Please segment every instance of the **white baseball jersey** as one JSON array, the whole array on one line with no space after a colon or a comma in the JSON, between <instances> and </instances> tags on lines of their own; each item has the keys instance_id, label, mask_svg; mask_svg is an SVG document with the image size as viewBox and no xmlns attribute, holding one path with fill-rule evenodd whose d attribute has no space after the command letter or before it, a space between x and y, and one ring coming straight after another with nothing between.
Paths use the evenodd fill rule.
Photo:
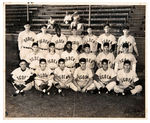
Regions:
<instances>
[{"instance_id":1,"label":"white baseball jersey","mask_svg":"<svg viewBox=\"0 0 150 123\"><path fill-rule=\"evenodd\" d=\"M39 68L36 69L35 73L36 75L35 80L38 80L47 81L51 79L51 74L52 72L47 66L45 70L41 70L40 66Z\"/></svg>"},{"instance_id":2,"label":"white baseball jersey","mask_svg":"<svg viewBox=\"0 0 150 123\"><path fill-rule=\"evenodd\" d=\"M47 64L49 68L53 70L57 68L58 66L58 61L60 58L60 56L56 53L53 54L49 53L46 55Z\"/></svg>"},{"instance_id":3,"label":"white baseball jersey","mask_svg":"<svg viewBox=\"0 0 150 123\"><path fill-rule=\"evenodd\" d=\"M85 53L81 53L79 56L79 59L84 58L86 59L86 67L89 68L94 68L94 64L93 61L96 61L96 55L93 53L87 53L89 54Z\"/></svg>"},{"instance_id":4,"label":"white baseball jersey","mask_svg":"<svg viewBox=\"0 0 150 123\"><path fill-rule=\"evenodd\" d=\"M35 69L39 67L39 60L42 58L44 58L43 54L41 52L37 52L36 54L33 52L31 52L31 53L27 55L27 62L29 63L29 67Z\"/></svg>"},{"instance_id":5,"label":"white baseball jersey","mask_svg":"<svg viewBox=\"0 0 150 123\"><path fill-rule=\"evenodd\" d=\"M55 69L54 74L58 76L60 78L61 82L64 82L68 80L72 73L71 73L70 69L65 67L64 70L61 70L59 66L58 68Z\"/></svg>"},{"instance_id":6,"label":"white baseball jersey","mask_svg":"<svg viewBox=\"0 0 150 123\"><path fill-rule=\"evenodd\" d=\"M76 52L72 50L69 54L67 51L65 51L61 54L61 58L65 59L65 65L66 67L70 67L70 68L75 66L76 63L78 63L78 56L77 52Z\"/></svg>"},{"instance_id":7,"label":"white baseball jersey","mask_svg":"<svg viewBox=\"0 0 150 123\"><path fill-rule=\"evenodd\" d=\"M110 50L112 45L117 43L116 40L115 36L111 34L108 36L105 35L105 33L103 34L101 34L97 40L99 44L100 42L101 46L101 49L103 49L103 45L105 42L109 43L109 48Z\"/></svg>"},{"instance_id":8,"label":"white baseball jersey","mask_svg":"<svg viewBox=\"0 0 150 123\"><path fill-rule=\"evenodd\" d=\"M35 39L36 35L33 31L25 32L27 31L23 31L19 33L18 40L18 47L20 51L22 48L31 48L33 43L34 41L35 43Z\"/></svg>"},{"instance_id":9,"label":"white baseball jersey","mask_svg":"<svg viewBox=\"0 0 150 123\"><path fill-rule=\"evenodd\" d=\"M44 33L39 33L38 35L37 33L36 40L38 42L39 48L47 50L49 48L49 44L51 41L52 35L48 34L49 33L43 34Z\"/></svg>"},{"instance_id":10,"label":"white baseball jersey","mask_svg":"<svg viewBox=\"0 0 150 123\"><path fill-rule=\"evenodd\" d=\"M118 45L120 47L119 50L120 51L122 52L123 51L123 47L122 47L124 43L128 43L129 47L129 48L128 52L132 53L133 52L133 48L136 44L135 39L134 37L130 35L127 37L123 35L120 37L119 37L117 46Z\"/></svg>"},{"instance_id":11,"label":"white baseball jersey","mask_svg":"<svg viewBox=\"0 0 150 123\"><path fill-rule=\"evenodd\" d=\"M83 41L81 37L77 35L77 36L72 35L68 37L68 41L71 41L72 43L72 48L75 52L76 51L80 44L81 46L83 43Z\"/></svg>"},{"instance_id":12,"label":"white baseball jersey","mask_svg":"<svg viewBox=\"0 0 150 123\"><path fill-rule=\"evenodd\" d=\"M97 36L93 35L88 35L84 37L83 40L84 43L88 43L90 45L90 49L93 53L94 52L97 50L97 43L98 45L97 40Z\"/></svg>"},{"instance_id":13,"label":"white baseball jersey","mask_svg":"<svg viewBox=\"0 0 150 123\"><path fill-rule=\"evenodd\" d=\"M122 69L123 67L124 62L125 60L129 60L131 63L131 67L134 63L135 65L137 61L136 60L135 56L134 55L130 53L126 54L124 53L122 53L118 55L115 60L115 63L118 63L118 69Z\"/></svg>"},{"instance_id":14,"label":"white baseball jersey","mask_svg":"<svg viewBox=\"0 0 150 123\"><path fill-rule=\"evenodd\" d=\"M58 49L63 49L67 41L67 39L65 35L63 34L62 33L60 37L59 37L56 35L53 36L51 42L55 43L55 48Z\"/></svg>"},{"instance_id":15,"label":"white baseball jersey","mask_svg":"<svg viewBox=\"0 0 150 123\"><path fill-rule=\"evenodd\" d=\"M105 70L102 69L104 68L101 68L97 70L96 73L101 81L105 84L106 82L110 80L116 76L115 72L112 68L108 68L105 72Z\"/></svg>"},{"instance_id":16,"label":"white baseball jersey","mask_svg":"<svg viewBox=\"0 0 150 123\"><path fill-rule=\"evenodd\" d=\"M100 52L96 58L96 61L97 63L101 63L103 59L107 59L108 61L108 63L109 65L114 64L115 57L114 57L113 53L104 54L104 52L101 52L101 54Z\"/></svg>"},{"instance_id":17,"label":"white baseball jersey","mask_svg":"<svg viewBox=\"0 0 150 123\"><path fill-rule=\"evenodd\" d=\"M125 73L123 68L121 71L120 69L117 73L117 79L120 83L121 84L127 84L128 82L129 86L132 82L135 82L139 80L139 78L138 78L136 73L133 71L131 69L129 73Z\"/></svg>"},{"instance_id":18,"label":"white baseball jersey","mask_svg":"<svg viewBox=\"0 0 150 123\"><path fill-rule=\"evenodd\" d=\"M84 70L81 69L81 67L78 67L75 71L73 77L79 81L80 82L87 82L91 77L92 79L93 75L91 69L87 68Z\"/></svg>"},{"instance_id":19,"label":"white baseball jersey","mask_svg":"<svg viewBox=\"0 0 150 123\"><path fill-rule=\"evenodd\" d=\"M25 71L22 71L20 67L18 68L17 68L13 71L12 71L11 75L12 73L12 77L14 80L20 82L17 84L25 84L25 81L29 79L32 74L32 71L28 68L27 67Z\"/></svg>"}]
</instances>

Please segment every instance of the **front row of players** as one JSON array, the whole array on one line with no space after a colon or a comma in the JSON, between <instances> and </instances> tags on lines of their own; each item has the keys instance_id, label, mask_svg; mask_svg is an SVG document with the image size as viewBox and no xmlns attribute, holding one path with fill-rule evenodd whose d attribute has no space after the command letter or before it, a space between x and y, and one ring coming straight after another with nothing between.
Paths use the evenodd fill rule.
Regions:
<instances>
[{"instance_id":1,"label":"front row of players","mask_svg":"<svg viewBox=\"0 0 150 123\"><path fill-rule=\"evenodd\" d=\"M141 92L142 90L142 86L138 83L140 82L138 78L136 73L131 68L131 63L129 60L125 60L123 64L123 69L118 71L117 74L112 68L108 67L108 60L103 58L102 63L102 67L97 70L95 74L93 74L91 69L86 67L86 59L84 58L79 59L79 65L72 74L71 69L65 67L65 59L60 58L58 62L58 66L54 71L49 69L47 66L47 62L46 59L40 59L39 62L39 67L34 71L30 69L27 67L27 63L25 60L21 60L19 66L20 64L20 67L14 70L11 74L11 81L16 91L14 95L12 96L17 96L19 93L24 96L24 92L30 90L33 86L40 92L40 96L45 94L49 95L52 87L53 85L57 91L57 92L64 96L63 88L69 88L76 92L93 92L101 94L102 93L113 93L125 95L130 94L134 95Z\"/></svg>"}]
</instances>

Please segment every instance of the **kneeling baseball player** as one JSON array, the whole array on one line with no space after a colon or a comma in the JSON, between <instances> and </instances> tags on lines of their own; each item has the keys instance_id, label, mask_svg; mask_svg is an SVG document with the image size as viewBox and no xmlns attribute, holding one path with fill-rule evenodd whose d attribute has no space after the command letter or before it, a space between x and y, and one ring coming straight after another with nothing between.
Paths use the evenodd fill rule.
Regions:
<instances>
[{"instance_id":1,"label":"kneeling baseball player","mask_svg":"<svg viewBox=\"0 0 150 123\"><path fill-rule=\"evenodd\" d=\"M34 84L34 81L33 83L35 75L31 73L33 72L28 68L27 67L27 62L24 60L20 60L19 66L21 67L16 68L11 74L11 81L16 91L15 92L12 96L16 96L20 93L23 97L25 93L23 92L30 90Z\"/></svg>"},{"instance_id":2,"label":"kneeling baseball player","mask_svg":"<svg viewBox=\"0 0 150 123\"><path fill-rule=\"evenodd\" d=\"M102 68L99 68L93 78L94 78L94 83L96 87L99 91L98 90L99 95L101 92L107 93L111 93L116 85L116 76L115 72L112 68L108 67L108 61L107 59L103 59L102 62Z\"/></svg>"},{"instance_id":3,"label":"kneeling baseball player","mask_svg":"<svg viewBox=\"0 0 150 123\"><path fill-rule=\"evenodd\" d=\"M125 60L124 62L123 69L118 71L117 74L117 79L119 82L119 84L114 87L114 90L117 94L120 93L123 95L131 94L134 95L141 92L142 91L142 87L139 83L139 78L138 78L136 73L134 72L136 71L131 70L131 62L129 60Z\"/></svg>"}]
</instances>

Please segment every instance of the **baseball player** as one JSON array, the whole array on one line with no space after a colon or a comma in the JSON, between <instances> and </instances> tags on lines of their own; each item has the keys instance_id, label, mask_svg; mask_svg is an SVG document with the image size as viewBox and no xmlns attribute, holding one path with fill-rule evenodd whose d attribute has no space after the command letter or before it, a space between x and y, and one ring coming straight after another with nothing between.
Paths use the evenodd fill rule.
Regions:
<instances>
[{"instance_id":1,"label":"baseball player","mask_svg":"<svg viewBox=\"0 0 150 123\"><path fill-rule=\"evenodd\" d=\"M74 28L72 30L72 34L74 34L68 37L68 41L71 41L72 43L72 49L75 51L77 51L78 47L83 44L83 42L82 38L78 35L77 34L77 30L78 29Z\"/></svg>"},{"instance_id":2,"label":"baseball player","mask_svg":"<svg viewBox=\"0 0 150 123\"><path fill-rule=\"evenodd\" d=\"M78 56L77 52L73 51L72 48L72 42L70 41L68 41L65 46L64 51L61 55L61 58L65 59L65 66L70 69L72 73L74 73L75 67L76 67L78 62L80 62L78 60Z\"/></svg>"},{"instance_id":3,"label":"baseball player","mask_svg":"<svg viewBox=\"0 0 150 123\"><path fill-rule=\"evenodd\" d=\"M113 68L114 64L115 56L114 58L113 52L112 54L109 50L109 43L105 42L107 43L104 43L103 47L104 45L103 50L103 52L100 52L96 58L97 65L100 69L102 66L102 64L101 63L103 59L107 59L108 61L108 66L112 68Z\"/></svg>"},{"instance_id":4,"label":"baseball player","mask_svg":"<svg viewBox=\"0 0 150 123\"><path fill-rule=\"evenodd\" d=\"M39 91L41 92L41 96L42 98L44 94L50 95L50 88L52 87L53 79L54 76L52 72L47 66L47 64L46 59L40 59L39 64L39 68L37 68L35 72L36 76L35 79L35 88Z\"/></svg>"},{"instance_id":5,"label":"baseball player","mask_svg":"<svg viewBox=\"0 0 150 123\"><path fill-rule=\"evenodd\" d=\"M92 32L92 28L90 27L87 29L88 35L84 36L83 41L85 45L86 43L90 44L90 51L95 54L96 54L97 48L97 43L98 45L97 40L97 36L93 35Z\"/></svg>"},{"instance_id":6,"label":"baseball player","mask_svg":"<svg viewBox=\"0 0 150 123\"><path fill-rule=\"evenodd\" d=\"M60 93L63 97L64 95L64 94L62 90L62 88L70 88L75 91L77 91L77 87L74 85L72 81L73 81L73 77L71 72L69 68L65 67L65 60L61 58L61 60L60 58L58 62L59 66L59 67L55 69L54 74L54 83L56 84L54 84L57 89L58 89L58 93Z\"/></svg>"},{"instance_id":7,"label":"baseball player","mask_svg":"<svg viewBox=\"0 0 150 123\"><path fill-rule=\"evenodd\" d=\"M41 30L42 32L38 34L37 33L36 40L38 42L39 48L41 52L45 57L48 52L49 47L49 43L51 42L52 37L53 36L48 33L47 32L47 26L46 25L42 25Z\"/></svg>"},{"instance_id":8,"label":"baseball player","mask_svg":"<svg viewBox=\"0 0 150 123\"><path fill-rule=\"evenodd\" d=\"M93 75L91 69L86 67L86 60L85 58L81 58L79 61L80 67L78 67L75 71L73 76L74 78L74 83L77 88L78 91L85 92L90 91L95 89L95 86L93 82Z\"/></svg>"},{"instance_id":9,"label":"baseball player","mask_svg":"<svg viewBox=\"0 0 150 123\"><path fill-rule=\"evenodd\" d=\"M35 71L39 66L39 60L42 58L44 58L43 54L39 51L38 42L37 44L36 42L32 44L32 52L29 53L27 57L27 62L29 63L29 67L33 70Z\"/></svg>"},{"instance_id":10,"label":"baseball player","mask_svg":"<svg viewBox=\"0 0 150 123\"><path fill-rule=\"evenodd\" d=\"M18 40L18 47L20 54L20 59L25 59L25 61L27 56L32 50L31 49L33 41L34 43L35 41L36 34L32 31L30 29L30 24L28 23L27 22L24 26L25 30L19 33Z\"/></svg>"},{"instance_id":11,"label":"baseball player","mask_svg":"<svg viewBox=\"0 0 150 123\"><path fill-rule=\"evenodd\" d=\"M11 81L16 91L15 92L12 96L16 96L20 93L23 97L25 93L23 92L30 90L34 84L33 81L35 76L29 68L27 68L27 62L24 60L20 60L19 66L21 67L16 68L13 72L12 70L11 77Z\"/></svg>"},{"instance_id":12,"label":"baseball player","mask_svg":"<svg viewBox=\"0 0 150 123\"><path fill-rule=\"evenodd\" d=\"M52 42L55 44L55 49L57 54L61 55L61 54L63 51L65 45L67 41L67 39L65 35L61 33L61 29L58 25L55 29L56 33L56 35L54 35L51 41Z\"/></svg>"},{"instance_id":13,"label":"baseball player","mask_svg":"<svg viewBox=\"0 0 150 123\"><path fill-rule=\"evenodd\" d=\"M49 46L49 52L46 56L47 64L50 69L54 72L54 71L58 66L58 61L60 58L60 56L56 53L55 48L55 44L54 43L50 43Z\"/></svg>"},{"instance_id":14,"label":"baseball player","mask_svg":"<svg viewBox=\"0 0 150 123\"><path fill-rule=\"evenodd\" d=\"M106 33L101 34L98 38L97 40L100 45L100 47L99 51L101 52L103 49L103 44L106 42L110 43L109 44L109 50L111 51L115 51L117 41L116 43L116 39L115 36L110 33L110 29L111 29L109 24L106 24L104 27L104 32Z\"/></svg>"},{"instance_id":15,"label":"baseball player","mask_svg":"<svg viewBox=\"0 0 150 123\"><path fill-rule=\"evenodd\" d=\"M124 26L123 29L123 35L120 37L119 37L117 45L118 45L117 50L117 54L124 52L123 51L123 47L122 47L124 43L128 43L129 47L129 51L127 52L132 53L133 53L133 49L138 57L139 55L136 45L135 38L129 34L129 26Z\"/></svg>"},{"instance_id":16,"label":"baseball player","mask_svg":"<svg viewBox=\"0 0 150 123\"><path fill-rule=\"evenodd\" d=\"M107 59L103 59L102 62L102 68L99 68L96 72L96 73L93 78L94 78L94 83L96 87L99 91L98 90L99 95L101 92L110 93L112 90L113 92L113 90L116 85L116 74L114 70L112 68L108 67L108 63L109 64Z\"/></svg>"},{"instance_id":17,"label":"baseball player","mask_svg":"<svg viewBox=\"0 0 150 123\"><path fill-rule=\"evenodd\" d=\"M125 60L124 63L123 69L118 71L117 74L117 81L119 81L119 84L114 87L114 91L117 93L121 93L123 95L130 94L134 95L141 92L142 90L142 86L138 84L139 77L138 79L136 72L132 70L131 69L131 62L129 60Z\"/></svg>"},{"instance_id":18,"label":"baseball player","mask_svg":"<svg viewBox=\"0 0 150 123\"><path fill-rule=\"evenodd\" d=\"M96 55L93 53L91 53L90 49L90 45L88 44L84 44L83 46L84 52L79 55L79 59L84 58L86 59L86 67L91 69L92 71L93 73L94 71L95 63L96 59Z\"/></svg>"},{"instance_id":19,"label":"baseball player","mask_svg":"<svg viewBox=\"0 0 150 123\"><path fill-rule=\"evenodd\" d=\"M130 68L134 71L136 71L136 61L137 63L135 56L132 54L128 52L129 47L128 43L124 43L123 46L123 53L120 54L116 57L115 62L115 69L116 73L117 71L122 69L123 68L123 64L125 60L127 60L131 61L131 64L132 68Z\"/></svg>"}]
</instances>

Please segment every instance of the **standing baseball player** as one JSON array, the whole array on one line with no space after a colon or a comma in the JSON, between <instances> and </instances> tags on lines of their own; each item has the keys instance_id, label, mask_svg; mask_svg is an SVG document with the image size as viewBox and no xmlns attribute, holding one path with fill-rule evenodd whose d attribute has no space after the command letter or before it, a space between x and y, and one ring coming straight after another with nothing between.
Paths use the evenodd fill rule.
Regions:
<instances>
[{"instance_id":1,"label":"standing baseball player","mask_svg":"<svg viewBox=\"0 0 150 123\"><path fill-rule=\"evenodd\" d=\"M81 58L79 61L80 67L78 67L75 71L73 76L74 78L74 83L77 88L78 91L85 92L90 91L95 89L95 86L93 82L93 74L91 70L91 69L86 67L86 60L85 58Z\"/></svg>"},{"instance_id":2,"label":"standing baseball player","mask_svg":"<svg viewBox=\"0 0 150 123\"><path fill-rule=\"evenodd\" d=\"M128 43L124 43L123 46L123 53L120 54L116 57L115 62L115 72L117 72L119 70L123 69L123 64L125 60L129 60L131 63L132 68L130 68L134 71L136 71L136 61L137 63L135 56L132 54L128 52L129 47Z\"/></svg>"},{"instance_id":3,"label":"standing baseball player","mask_svg":"<svg viewBox=\"0 0 150 123\"><path fill-rule=\"evenodd\" d=\"M56 34L57 35L54 35L51 41L52 42L55 44L56 53L60 55L61 55L61 54L63 51L65 45L67 41L67 39L65 35L61 33L61 29L60 26L58 26L55 28Z\"/></svg>"},{"instance_id":4,"label":"standing baseball player","mask_svg":"<svg viewBox=\"0 0 150 123\"><path fill-rule=\"evenodd\" d=\"M101 52L103 49L103 44L106 42L110 43L109 44L109 50L114 52L116 49L116 42L117 44L115 36L110 33L110 29L111 29L109 24L106 24L104 27L104 32L106 33L101 34L98 38L97 40L100 46L99 51Z\"/></svg>"},{"instance_id":5,"label":"standing baseball player","mask_svg":"<svg viewBox=\"0 0 150 123\"><path fill-rule=\"evenodd\" d=\"M84 44L83 46L84 52L79 55L79 59L84 58L86 59L86 67L91 69L92 71L93 72L94 72L95 62L96 64L95 60L96 62L96 56L93 52L92 54L90 50L90 45L88 44Z\"/></svg>"},{"instance_id":6,"label":"standing baseball player","mask_svg":"<svg viewBox=\"0 0 150 123\"><path fill-rule=\"evenodd\" d=\"M112 90L113 92L115 85L116 87L116 75L115 71L111 68L108 67L108 61L107 59L103 59L102 62L102 68L99 68L96 72L96 73L93 78L94 78L94 83L96 87L99 91L98 90L99 95L101 92L110 93L111 93Z\"/></svg>"},{"instance_id":7,"label":"standing baseball player","mask_svg":"<svg viewBox=\"0 0 150 123\"><path fill-rule=\"evenodd\" d=\"M98 45L97 40L97 36L95 36L92 32L92 28L90 27L87 29L88 35L84 36L83 41L85 45L86 43L90 44L90 51L95 54L96 54L97 50L97 43Z\"/></svg>"},{"instance_id":8,"label":"standing baseball player","mask_svg":"<svg viewBox=\"0 0 150 123\"><path fill-rule=\"evenodd\" d=\"M55 48L55 44L54 43L50 43L49 46L49 52L46 56L47 64L48 68L50 68L54 73L54 71L58 66L58 61L60 58L60 56L56 53Z\"/></svg>"},{"instance_id":9,"label":"standing baseball player","mask_svg":"<svg viewBox=\"0 0 150 123\"><path fill-rule=\"evenodd\" d=\"M118 71L117 74L117 81L119 81L119 84L114 87L114 91L117 93L121 93L123 95L131 94L134 95L141 92L142 91L142 87L139 83L138 85L139 81L138 81L139 79L135 71L131 70L131 62L129 60L125 60L124 62L123 69Z\"/></svg>"},{"instance_id":10,"label":"standing baseball player","mask_svg":"<svg viewBox=\"0 0 150 123\"><path fill-rule=\"evenodd\" d=\"M83 42L82 38L78 35L77 34L77 30L78 29L74 28L72 30L72 34L74 34L68 37L68 41L71 41L72 43L72 48L73 50L79 52L77 50L79 46L83 44Z\"/></svg>"},{"instance_id":11,"label":"standing baseball player","mask_svg":"<svg viewBox=\"0 0 150 123\"><path fill-rule=\"evenodd\" d=\"M96 58L97 65L100 69L102 67L102 63L101 65L103 59L107 59L108 61L108 66L112 68L113 68L114 64L115 56L114 58L113 52L112 54L109 50L109 43L105 42L107 43L104 43L103 47L104 46L103 48L103 52L100 52Z\"/></svg>"},{"instance_id":12,"label":"standing baseball player","mask_svg":"<svg viewBox=\"0 0 150 123\"><path fill-rule=\"evenodd\" d=\"M78 60L78 56L77 51L76 53L73 49L72 51L72 42L70 41L68 41L65 46L64 51L61 55L61 58L65 59L65 66L70 69L73 74L75 69L77 65L77 64L79 61Z\"/></svg>"},{"instance_id":13,"label":"standing baseball player","mask_svg":"<svg viewBox=\"0 0 150 123\"><path fill-rule=\"evenodd\" d=\"M17 96L19 93L23 96L24 96L24 92L30 90L34 84L33 82L35 75L34 76L29 68L27 68L27 62L24 60L20 60L19 66L21 67L16 68L11 74L11 81L16 91L15 92L13 95L13 96Z\"/></svg>"},{"instance_id":14,"label":"standing baseball player","mask_svg":"<svg viewBox=\"0 0 150 123\"><path fill-rule=\"evenodd\" d=\"M43 54L39 51L38 42L37 44L36 42L32 44L32 52L29 53L27 57L27 61L29 64L30 69L34 70L35 71L39 66L39 60L42 58L44 58Z\"/></svg>"},{"instance_id":15,"label":"standing baseball player","mask_svg":"<svg viewBox=\"0 0 150 123\"><path fill-rule=\"evenodd\" d=\"M134 50L137 56L139 56L139 55L136 45L135 38L129 34L129 26L124 26L123 29L123 34L120 38L119 36L118 42L117 53L118 54L123 52L123 45L124 43L128 43L129 47L129 51L127 52L132 53L133 53Z\"/></svg>"},{"instance_id":16,"label":"standing baseball player","mask_svg":"<svg viewBox=\"0 0 150 123\"><path fill-rule=\"evenodd\" d=\"M38 43L41 53L45 56L47 55L49 47L49 43L51 42L52 37L53 36L48 33L47 32L47 26L46 25L42 25L41 30L42 32L38 34L37 33L36 40Z\"/></svg>"},{"instance_id":17,"label":"standing baseball player","mask_svg":"<svg viewBox=\"0 0 150 123\"><path fill-rule=\"evenodd\" d=\"M51 87L52 87L53 79L54 76L52 72L47 66L47 64L46 59L40 59L39 64L39 68L36 69L35 74L36 74L35 81L35 88L39 91L41 92L41 96L42 98L44 94L50 95L49 94L51 93L49 92Z\"/></svg>"},{"instance_id":18,"label":"standing baseball player","mask_svg":"<svg viewBox=\"0 0 150 123\"><path fill-rule=\"evenodd\" d=\"M57 89L58 89L58 93L59 93L63 96L65 96L62 90L64 88L70 88L75 91L77 91L77 87L73 84L73 77L71 72L69 68L65 67L65 60L61 58L60 60L59 58L59 63L58 61L59 67L55 69L54 74L54 84Z\"/></svg>"},{"instance_id":19,"label":"standing baseball player","mask_svg":"<svg viewBox=\"0 0 150 123\"><path fill-rule=\"evenodd\" d=\"M19 33L18 40L18 47L20 54L20 59L22 59L26 60L27 55L32 51L31 49L33 41L34 43L35 41L36 34L32 31L30 29L30 24L28 23L27 22L24 26L25 30Z\"/></svg>"}]
</instances>

